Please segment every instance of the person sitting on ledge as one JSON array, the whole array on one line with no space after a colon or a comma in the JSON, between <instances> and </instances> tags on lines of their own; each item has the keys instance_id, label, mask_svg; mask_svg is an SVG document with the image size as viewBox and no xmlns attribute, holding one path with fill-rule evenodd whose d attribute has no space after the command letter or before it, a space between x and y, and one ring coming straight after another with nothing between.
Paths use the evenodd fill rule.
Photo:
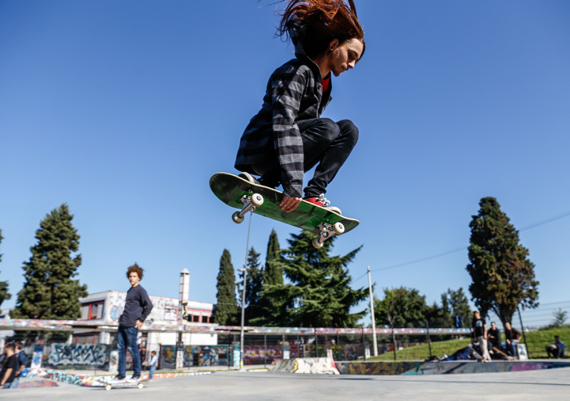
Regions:
<instances>
[{"instance_id":1,"label":"person sitting on ledge","mask_svg":"<svg viewBox=\"0 0 570 401\"><path fill-rule=\"evenodd\" d=\"M558 359L565 356L565 343L561 342L559 336L555 336L555 342L549 346L546 346L546 351L548 355L548 358L554 357Z\"/></svg>"}]
</instances>

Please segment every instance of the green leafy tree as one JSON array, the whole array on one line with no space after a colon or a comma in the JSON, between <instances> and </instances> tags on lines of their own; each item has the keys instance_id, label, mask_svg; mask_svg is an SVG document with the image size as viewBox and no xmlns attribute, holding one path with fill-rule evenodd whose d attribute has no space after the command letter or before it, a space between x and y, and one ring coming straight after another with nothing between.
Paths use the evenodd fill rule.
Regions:
<instances>
[{"instance_id":1,"label":"green leafy tree","mask_svg":"<svg viewBox=\"0 0 570 401\"><path fill-rule=\"evenodd\" d=\"M28 261L23 266L25 281L23 289L19 292L16 307L11 313L12 318L52 319L78 319L81 315L79 298L87 296L87 285L80 285L79 280L73 280L81 263L81 254L75 254L78 250L80 237L71 222L73 218L67 205L63 204L45 217L36 233L37 244L30 248L32 255Z\"/></svg>"},{"instance_id":2,"label":"green leafy tree","mask_svg":"<svg viewBox=\"0 0 570 401\"><path fill-rule=\"evenodd\" d=\"M469 288L473 300L483 316L486 316L489 310L493 310L504 324L507 322L511 323L512 317L519 304L524 308L536 308L538 304L538 286L539 282L535 280L534 265L528 258L529 251L520 244L518 232L514 227L505 213L501 211L500 206L494 197L481 198L478 215L473 216L470 226L471 230L471 236L469 250L469 258L470 262L466 268L471 276L473 281Z\"/></svg>"},{"instance_id":3,"label":"green leafy tree","mask_svg":"<svg viewBox=\"0 0 570 401\"><path fill-rule=\"evenodd\" d=\"M258 318L262 315L261 294L263 282L262 279L262 271L259 259L260 254L252 247L248 253L247 266L246 291L245 301L245 321L248 326L254 319ZM238 291L241 307L243 290L243 272L239 272L240 280L238 284Z\"/></svg>"},{"instance_id":4,"label":"green leafy tree","mask_svg":"<svg viewBox=\"0 0 570 401\"><path fill-rule=\"evenodd\" d=\"M8 282L6 281L0 281L0 307L4 300L6 300L11 299L11 295L8 291ZM1 234L2 231L0 229L0 243L2 242L3 238ZM0 261L1 263L2 254L0 254Z\"/></svg>"},{"instance_id":5,"label":"green leafy tree","mask_svg":"<svg viewBox=\"0 0 570 401\"><path fill-rule=\"evenodd\" d=\"M467 297L462 288L459 288L459 290L455 291L451 289L441 295L442 304L441 309L441 327L447 327L445 328L455 327L455 316L460 316L464 328L465 327L469 327L469 321L471 314L471 309L469 305Z\"/></svg>"},{"instance_id":6,"label":"green leafy tree","mask_svg":"<svg viewBox=\"0 0 570 401\"><path fill-rule=\"evenodd\" d=\"M214 318L215 322L221 325L231 325L237 323L238 308L235 291L235 281L236 281L234 269L231 260L231 256L228 250L224 249L223 253L220 260L220 269L217 278L217 300Z\"/></svg>"},{"instance_id":7,"label":"green leafy tree","mask_svg":"<svg viewBox=\"0 0 570 401\"><path fill-rule=\"evenodd\" d=\"M409 289L404 287L390 289L384 288L384 298L381 300L375 298L375 318L377 326L404 327L424 327L430 310L426 303L425 296L422 296L417 289Z\"/></svg>"},{"instance_id":8,"label":"green leafy tree","mask_svg":"<svg viewBox=\"0 0 570 401\"><path fill-rule=\"evenodd\" d=\"M381 301L375 298L375 318L377 326L388 326L392 328L399 327L424 327L426 318L430 312L430 308L426 304L425 296L421 296L418 290L404 287L390 289L384 288L384 297ZM397 345L396 338L392 329L392 340L394 352L394 360L396 360L396 353ZM403 342L408 338L402 338ZM433 307L437 308L437 304Z\"/></svg>"},{"instance_id":9,"label":"green leafy tree","mask_svg":"<svg viewBox=\"0 0 570 401\"><path fill-rule=\"evenodd\" d=\"M329 256L334 243L335 237L325 242L321 249L313 248L311 241L317 236L309 231L304 231L299 234L292 234L292 239L288 240L289 248L283 251L283 259L279 264L282 268L289 282L285 284L266 284L262 296L270 298L274 298L281 302L282 307L279 316L270 317L282 325L309 327L353 327L366 311L350 313L350 308L367 298L368 292L365 287L354 291L350 286L351 278L348 272L348 264L354 259L360 248L355 250L344 256Z\"/></svg>"}]
</instances>

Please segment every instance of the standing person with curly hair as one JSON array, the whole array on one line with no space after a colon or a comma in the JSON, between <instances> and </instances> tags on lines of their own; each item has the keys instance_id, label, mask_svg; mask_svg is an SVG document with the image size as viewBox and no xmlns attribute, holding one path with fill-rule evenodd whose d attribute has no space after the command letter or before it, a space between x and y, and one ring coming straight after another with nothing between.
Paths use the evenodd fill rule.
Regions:
<instances>
[{"instance_id":1,"label":"standing person with curly hair","mask_svg":"<svg viewBox=\"0 0 570 401\"><path fill-rule=\"evenodd\" d=\"M274 188L281 184L283 188L283 198L279 205L286 213L295 210L302 199L326 207L329 203L324 197L326 189L350 154L358 139L359 131L350 120L333 121L320 116L331 100L332 77L354 68L365 52L364 33L358 19L353 0L348 0L348 5L342 0L288 0L278 30L278 36L289 36L295 47L295 58L275 70L268 82L261 110L251 119L242 136L235 164L235 168L243 172L240 176ZM318 164L315 173L302 194L304 173ZM262 176L258 180L249 174Z\"/></svg>"},{"instance_id":2,"label":"standing person with curly hair","mask_svg":"<svg viewBox=\"0 0 570 401\"><path fill-rule=\"evenodd\" d=\"M138 332L147 317L150 313L153 307L152 303L146 291L139 283L143 276L143 269L136 264L128 268L127 274L131 287L128 291L123 312L119 319L119 324L117 336L117 345L119 349L119 360L118 375L111 379L111 383L125 380L126 376L126 349L128 348L132 358L133 368L133 374L130 380L134 382L140 381L141 367L141 361L137 343Z\"/></svg>"}]
</instances>

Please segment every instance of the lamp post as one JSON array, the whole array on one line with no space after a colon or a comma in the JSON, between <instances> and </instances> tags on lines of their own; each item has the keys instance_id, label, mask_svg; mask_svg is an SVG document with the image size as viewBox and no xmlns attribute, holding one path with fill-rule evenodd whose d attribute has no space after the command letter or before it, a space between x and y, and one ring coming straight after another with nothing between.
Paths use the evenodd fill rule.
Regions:
<instances>
[{"instance_id":1,"label":"lamp post","mask_svg":"<svg viewBox=\"0 0 570 401\"><path fill-rule=\"evenodd\" d=\"M244 268L239 271L243 271L243 281L241 313L241 319L240 342L240 370L244 370L244 329L245 307L246 286L247 274L247 265L249 248L249 244L251 228L252 219L253 213L251 213L250 217L246 250Z\"/></svg>"},{"instance_id":2,"label":"lamp post","mask_svg":"<svg viewBox=\"0 0 570 401\"><path fill-rule=\"evenodd\" d=\"M378 356L377 344L376 334L375 317L373 301L373 294L371 284L370 266L368 266L368 270L369 292L370 301L371 317L372 324L373 338L373 354L374 356Z\"/></svg>"}]
</instances>

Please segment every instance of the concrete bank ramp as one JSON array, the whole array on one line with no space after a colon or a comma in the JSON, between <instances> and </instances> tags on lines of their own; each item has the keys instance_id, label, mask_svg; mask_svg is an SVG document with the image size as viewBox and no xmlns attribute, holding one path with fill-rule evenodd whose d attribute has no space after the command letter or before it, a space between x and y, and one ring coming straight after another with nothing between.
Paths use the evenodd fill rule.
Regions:
<instances>
[{"instance_id":1,"label":"concrete bank ramp","mask_svg":"<svg viewBox=\"0 0 570 401\"><path fill-rule=\"evenodd\" d=\"M282 360L278 360L270 367L270 371L277 372L284 372L306 374L340 374L332 358L293 358L295 359Z\"/></svg>"},{"instance_id":2,"label":"concrete bank ramp","mask_svg":"<svg viewBox=\"0 0 570 401\"><path fill-rule=\"evenodd\" d=\"M562 368L570 368L570 362L562 361L493 361L485 363L470 361L452 361L432 362L410 361L386 361L364 362L353 361L349 362L340 361L335 364L341 374L378 375L429 375L452 374L468 374L502 372L512 372Z\"/></svg>"}]
</instances>

